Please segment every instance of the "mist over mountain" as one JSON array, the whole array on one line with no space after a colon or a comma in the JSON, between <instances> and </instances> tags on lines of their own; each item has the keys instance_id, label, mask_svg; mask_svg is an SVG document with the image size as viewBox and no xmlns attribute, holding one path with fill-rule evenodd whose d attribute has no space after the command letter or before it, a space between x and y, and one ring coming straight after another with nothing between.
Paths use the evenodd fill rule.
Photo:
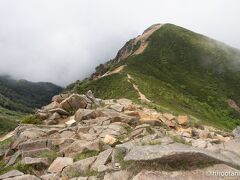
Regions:
<instances>
[{"instance_id":1,"label":"mist over mountain","mask_svg":"<svg viewBox=\"0 0 240 180\"><path fill-rule=\"evenodd\" d=\"M34 1L28 0L1 0L0 5L0 73L8 74L19 79L25 79L36 82L42 81L47 82L51 82L61 85L66 85L79 79L83 79L91 74L97 65L113 58L117 52L124 44L127 40L138 35L147 27L157 22L164 23L170 22L219 40L238 48L240 47L238 36L240 29L240 23L234 19L240 15L238 8L240 5L238 1L220 0L222 1L215 0L209 1L205 0L196 2L185 0L180 1L176 0L171 1L157 0L153 0L149 2L142 0L131 0L130 2L126 0L118 1L105 0L101 1L53 0L49 1L43 0L38 0Z\"/></svg>"}]
</instances>

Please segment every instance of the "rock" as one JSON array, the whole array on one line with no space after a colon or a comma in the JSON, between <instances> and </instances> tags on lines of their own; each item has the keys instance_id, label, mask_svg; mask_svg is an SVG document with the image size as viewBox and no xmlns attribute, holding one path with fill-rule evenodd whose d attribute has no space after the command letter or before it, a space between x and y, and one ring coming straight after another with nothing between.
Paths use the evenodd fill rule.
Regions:
<instances>
[{"instance_id":1,"label":"rock","mask_svg":"<svg viewBox=\"0 0 240 180\"><path fill-rule=\"evenodd\" d=\"M158 160L162 163L172 163L181 162L182 160L186 161L189 165L194 165L197 163L219 163L224 162L224 163L234 167L235 166L239 166L240 164L240 158L237 158L233 159L221 154L217 154L206 150L204 149L199 149L182 144L176 143L167 145L161 146L162 145L143 146L134 146L130 151L125 157L124 160L127 161L149 161L149 162Z\"/></svg>"},{"instance_id":2,"label":"rock","mask_svg":"<svg viewBox=\"0 0 240 180\"><path fill-rule=\"evenodd\" d=\"M100 172L98 170L98 169L101 165L105 165L109 159L111 155L112 151L112 149L108 149L104 151L99 154L96 160L93 164L91 168L92 170Z\"/></svg>"},{"instance_id":3,"label":"rock","mask_svg":"<svg viewBox=\"0 0 240 180\"><path fill-rule=\"evenodd\" d=\"M212 180L229 179L237 179L236 173L237 175L240 171L223 164L218 164L216 165L215 165L203 168L193 170L189 170L167 171L155 171L143 170L134 177L133 180L166 180L164 179L171 180L203 180L208 179Z\"/></svg>"},{"instance_id":4,"label":"rock","mask_svg":"<svg viewBox=\"0 0 240 180\"><path fill-rule=\"evenodd\" d=\"M104 143L112 146L113 145L117 143L117 139L111 135L107 134L104 138L103 141Z\"/></svg>"},{"instance_id":5,"label":"rock","mask_svg":"<svg viewBox=\"0 0 240 180\"><path fill-rule=\"evenodd\" d=\"M69 127L71 127L76 125L77 123L75 119L73 118L75 117L71 118L70 119L70 120L64 123Z\"/></svg>"},{"instance_id":6,"label":"rock","mask_svg":"<svg viewBox=\"0 0 240 180\"><path fill-rule=\"evenodd\" d=\"M177 117L177 121L179 125L187 125L189 120L188 117L189 116L184 115L186 116L180 115Z\"/></svg>"},{"instance_id":7,"label":"rock","mask_svg":"<svg viewBox=\"0 0 240 180\"><path fill-rule=\"evenodd\" d=\"M163 113L163 117L164 117L168 120L175 120L176 117L173 115L169 113Z\"/></svg>"},{"instance_id":8,"label":"rock","mask_svg":"<svg viewBox=\"0 0 240 180\"><path fill-rule=\"evenodd\" d=\"M94 110L84 109L79 109L75 114L75 119L78 123L79 122L83 120L91 119L95 119L96 118L96 114Z\"/></svg>"},{"instance_id":9,"label":"rock","mask_svg":"<svg viewBox=\"0 0 240 180\"><path fill-rule=\"evenodd\" d=\"M29 139L33 140L34 139L38 139L39 137L43 137L47 135L47 133L38 129L34 128L30 129L32 128L28 129L20 133L20 136L19 134L18 138L23 139Z\"/></svg>"},{"instance_id":10,"label":"rock","mask_svg":"<svg viewBox=\"0 0 240 180\"><path fill-rule=\"evenodd\" d=\"M48 169L48 172L52 173L56 173L61 172L64 168L68 166L73 165L73 160L72 158L64 157L57 157L53 162Z\"/></svg>"},{"instance_id":11,"label":"rock","mask_svg":"<svg viewBox=\"0 0 240 180\"><path fill-rule=\"evenodd\" d=\"M205 139L209 138L210 137L210 133L208 129L203 129L205 130L200 130L199 135L200 138Z\"/></svg>"},{"instance_id":12,"label":"rock","mask_svg":"<svg viewBox=\"0 0 240 180\"><path fill-rule=\"evenodd\" d=\"M239 138L240 138L240 126L238 126L238 127L234 129L232 133L233 133L234 137Z\"/></svg>"},{"instance_id":13,"label":"rock","mask_svg":"<svg viewBox=\"0 0 240 180\"><path fill-rule=\"evenodd\" d=\"M42 108L44 111L48 111L52 109L59 108L60 104L57 102L55 101L49 104L50 105L45 106Z\"/></svg>"},{"instance_id":14,"label":"rock","mask_svg":"<svg viewBox=\"0 0 240 180\"><path fill-rule=\"evenodd\" d=\"M47 121L48 126L49 125L53 125L58 124L58 120L62 117L56 112L52 114Z\"/></svg>"},{"instance_id":15,"label":"rock","mask_svg":"<svg viewBox=\"0 0 240 180\"><path fill-rule=\"evenodd\" d=\"M45 139L41 140L35 140L33 141L20 143L18 146L18 149L21 151L27 151L37 149L47 148L47 140Z\"/></svg>"},{"instance_id":16,"label":"rock","mask_svg":"<svg viewBox=\"0 0 240 180\"><path fill-rule=\"evenodd\" d=\"M46 174L39 177L43 180L59 180L60 178L59 174L53 173L49 174Z\"/></svg>"},{"instance_id":17,"label":"rock","mask_svg":"<svg viewBox=\"0 0 240 180\"><path fill-rule=\"evenodd\" d=\"M2 175L0 175L0 179L12 178L18 176L24 175L25 174L17 170L12 170Z\"/></svg>"},{"instance_id":18,"label":"rock","mask_svg":"<svg viewBox=\"0 0 240 180\"><path fill-rule=\"evenodd\" d=\"M59 94L61 95L57 95L53 96L52 101L52 102L56 101L56 102L60 103L65 99L69 97L69 94Z\"/></svg>"},{"instance_id":19,"label":"rock","mask_svg":"<svg viewBox=\"0 0 240 180\"><path fill-rule=\"evenodd\" d=\"M198 140L193 140L192 142L192 146L195 147L202 148L206 148L207 146L207 142L206 141L201 139L196 139Z\"/></svg>"},{"instance_id":20,"label":"rock","mask_svg":"<svg viewBox=\"0 0 240 180\"><path fill-rule=\"evenodd\" d=\"M47 112L43 112L39 111L39 113L38 111L36 115L37 117L38 118L42 120L44 120L48 118L49 114Z\"/></svg>"},{"instance_id":21,"label":"rock","mask_svg":"<svg viewBox=\"0 0 240 180\"><path fill-rule=\"evenodd\" d=\"M26 157L22 159L21 163L27 165L31 165L36 166L41 169L45 168L49 166L49 163L48 158L36 158Z\"/></svg>"},{"instance_id":22,"label":"rock","mask_svg":"<svg viewBox=\"0 0 240 180\"><path fill-rule=\"evenodd\" d=\"M123 171L112 172L114 173L108 173L104 176L104 180L129 180L132 174L130 174L132 173L126 170L121 170Z\"/></svg>"},{"instance_id":23,"label":"rock","mask_svg":"<svg viewBox=\"0 0 240 180\"><path fill-rule=\"evenodd\" d=\"M55 112L59 114L60 115L69 115L69 113L63 109L61 108L55 108L48 111L51 113L55 113Z\"/></svg>"},{"instance_id":24,"label":"rock","mask_svg":"<svg viewBox=\"0 0 240 180\"><path fill-rule=\"evenodd\" d=\"M90 168L93 163L96 159L96 157L89 157L91 158L87 158L73 163L74 164L63 169L62 175L64 178L64 176L68 177L75 173L77 173L86 174L86 173Z\"/></svg>"},{"instance_id":25,"label":"rock","mask_svg":"<svg viewBox=\"0 0 240 180\"><path fill-rule=\"evenodd\" d=\"M123 112L124 110L124 106L123 106L119 104L113 104L115 105L111 105L110 108L118 112Z\"/></svg>"},{"instance_id":26,"label":"rock","mask_svg":"<svg viewBox=\"0 0 240 180\"><path fill-rule=\"evenodd\" d=\"M21 155L21 151L18 151L14 153L14 154L8 162L6 166L7 167L12 165L16 162L17 158ZM1 178L0 177L0 179L1 179Z\"/></svg>"},{"instance_id":27,"label":"rock","mask_svg":"<svg viewBox=\"0 0 240 180\"><path fill-rule=\"evenodd\" d=\"M61 131L60 136L62 138L73 138L75 136L75 132L70 130L66 130L62 132Z\"/></svg>"},{"instance_id":28,"label":"rock","mask_svg":"<svg viewBox=\"0 0 240 180\"><path fill-rule=\"evenodd\" d=\"M3 179L6 180L41 180L41 179L33 175L31 175L25 174L27 175L18 176L11 178Z\"/></svg>"},{"instance_id":29,"label":"rock","mask_svg":"<svg viewBox=\"0 0 240 180\"><path fill-rule=\"evenodd\" d=\"M132 139L138 136L144 132L144 128L139 128L133 131L129 134L129 139Z\"/></svg>"},{"instance_id":30,"label":"rock","mask_svg":"<svg viewBox=\"0 0 240 180\"><path fill-rule=\"evenodd\" d=\"M68 146L64 149L62 151L65 155L67 157L72 157L79 153L83 152L85 150L92 150L99 151L100 149L99 144L99 140L92 141L88 142L81 140L77 140L72 143L72 144Z\"/></svg>"},{"instance_id":31,"label":"rock","mask_svg":"<svg viewBox=\"0 0 240 180\"><path fill-rule=\"evenodd\" d=\"M64 100L60 103L60 107L67 111L78 110L80 108L86 109L84 108L86 108L88 103L87 104L87 100L82 96L77 94L72 94L72 95Z\"/></svg>"}]
</instances>

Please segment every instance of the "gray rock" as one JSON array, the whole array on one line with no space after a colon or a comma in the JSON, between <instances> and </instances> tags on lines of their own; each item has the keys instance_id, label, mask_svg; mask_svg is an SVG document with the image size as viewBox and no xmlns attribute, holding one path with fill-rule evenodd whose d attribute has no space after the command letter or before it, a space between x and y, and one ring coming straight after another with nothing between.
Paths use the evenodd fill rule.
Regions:
<instances>
[{"instance_id":1,"label":"gray rock","mask_svg":"<svg viewBox=\"0 0 240 180\"><path fill-rule=\"evenodd\" d=\"M119 104L113 104L115 105L111 105L110 108L118 112L123 112L124 110L124 106Z\"/></svg>"},{"instance_id":2,"label":"gray rock","mask_svg":"<svg viewBox=\"0 0 240 180\"><path fill-rule=\"evenodd\" d=\"M129 180L132 174L130 174L132 173L126 170L121 170L123 171L119 171L112 173L108 173L104 176L104 180Z\"/></svg>"},{"instance_id":3,"label":"gray rock","mask_svg":"<svg viewBox=\"0 0 240 180\"><path fill-rule=\"evenodd\" d=\"M33 175L27 175L29 174L26 175L18 176L11 178L3 179L6 180L41 180L41 179Z\"/></svg>"},{"instance_id":4,"label":"gray rock","mask_svg":"<svg viewBox=\"0 0 240 180\"><path fill-rule=\"evenodd\" d=\"M78 123L79 122L83 120L91 119L95 119L96 117L95 111L94 110L86 109L79 109L75 114L75 119Z\"/></svg>"},{"instance_id":5,"label":"gray rock","mask_svg":"<svg viewBox=\"0 0 240 180\"><path fill-rule=\"evenodd\" d=\"M56 173L61 172L64 168L73 164L73 160L72 158L64 157L57 157L53 162L48 169L48 172L52 173Z\"/></svg>"},{"instance_id":6,"label":"gray rock","mask_svg":"<svg viewBox=\"0 0 240 180\"><path fill-rule=\"evenodd\" d=\"M67 111L78 110L80 108L86 109L84 108L86 108L88 103L85 97L82 96L77 94L72 94L72 95L64 100L60 103L60 107Z\"/></svg>"},{"instance_id":7,"label":"gray rock","mask_svg":"<svg viewBox=\"0 0 240 180\"><path fill-rule=\"evenodd\" d=\"M55 113L55 112L59 114L60 115L69 115L69 113L63 109L61 108L55 108L48 111L51 113Z\"/></svg>"},{"instance_id":8,"label":"gray rock","mask_svg":"<svg viewBox=\"0 0 240 180\"><path fill-rule=\"evenodd\" d=\"M129 153L125 156L124 160L127 161L131 160L132 161L153 161L158 160L162 162L172 163L183 160L188 162L189 164L200 163L200 162L205 163L220 163L222 162L231 166L239 166L240 164L240 158L234 160L225 156L221 154L214 153L203 149L199 149L185 145L177 143L173 143L175 144L164 145L164 146L159 145L147 146L136 146L131 149Z\"/></svg>"},{"instance_id":9,"label":"gray rock","mask_svg":"<svg viewBox=\"0 0 240 180\"><path fill-rule=\"evenodd\" d=\"M36 158L26 157L22 159L21 163L26 165L30 165L37 166L40 168L45 168L49 166L49 162L48 158Z\"/></svg>"},{"instance_id":10,"label":"gray rock","mask_svg":"<svg viewBox=\"0 0 240 180\"><path fill-rule=\"evenodd\" d=\"M78 161L74 163L72 163L74 164L63 169L62 176L66 176L69 177L73 174L76 173L80 173L84 174L88 171L89 171L91 166L96 159L96 157L92 157L88 158Z\"/></svg>"},{"instance_id":11,"label":"gray rock","mask_svg":"<svg viewBox=\"0 0 240 180\"><path fill-rule=\"evenodd\" d=\"M25 174L17 170L13 170L11 171L10 171L2 175L0 175L0 179L12 178L18 176L24 175Z\"/></svg>"},{"instance_id":12,"label":"gray rock","mask_svg":"<svg viewBox=\"0 0 240 180\"><path fill-rule=\"evenodd\" d=\"M52 173L50 174L46 174L39 177L43 180L59 180L60 179L60 175L56 173Z\"/></svg>"},{"instance_id":13,"label":"gray rock","mask_svg":"<svg viewBox=\"0 0 240 180\"><path fill-rule=\"evenodd\" d=\"M7 167L12 165L16 162L17 158L21 155L21 151L18 151L14 153L14 154L8 162L6 166Z\"/></svg>"},{"instance_id":14,"label":"gray rock","mask_svg":"<svg viewBox=\"0 0 240 180\"><path fill-rule=\"evenodd\" d=\"M72 157L79 153L83 152L85 150L92 150L99 151L100 149L99 144L99 140L91 141L89 142L81 140L76 140L76 141L72 143L72 144L68 146L64 149L62 151L65 155L67 157Z\"/></svg>"},{"instance_id":15,"label":"gray rock","mask_svg":"<svg viewBox=\"0 0 240 180\"><path fill-rule=\"evenodd\" d=\"M206 148L207 146L207 142L206 141L201 139L196 139L198 140L193 140L192 142L192 146L195 147L202 148Z\"/></svg>"},{"instance_id":16,"label":"gray rock","mask_svg":"<svg viewBox=\"0 0 240 180\"><path fill-rule=\"evenodd\" d=\"M45 148L47 147L47 139L42 139L44 140L36 140L34 141L24 142L18 145L18 149L21 151L26 151Z\"/></svg>"},{"instance_id":17,"label":"gray rock","mask_svg":"<svg viewBox=\"0 0 240 180\"><path fill-rule=\"evenodd\" d=\"M234 137L239 138L240 138L240 126L238 126L238 127L234 129L232 133L233 133Z\"/></svg>"},{"instance_id":18,"label":"gray rock","mask_svg":"<svg viewBox=\"0 0 240 180\"><path fill-rule=\"evenodd\" d=\"M99 154L96 160L93 164L91 168L92 170L97 171L98 171L98 169L101 165L105 165L111 156L112 150L113 149L108 149L104 151Z\"/></svg>"}]
</instances>

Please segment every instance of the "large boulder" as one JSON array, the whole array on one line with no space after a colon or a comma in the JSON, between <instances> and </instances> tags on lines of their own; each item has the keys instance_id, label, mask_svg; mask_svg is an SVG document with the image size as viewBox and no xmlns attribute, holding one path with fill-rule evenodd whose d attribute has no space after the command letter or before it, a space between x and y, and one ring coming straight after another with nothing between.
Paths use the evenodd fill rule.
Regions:
<instances>
[{"instance_id":1,"label":"large boulder","mask_svg":"<svg viewBox=\"0 0 240 180\"><path fill-rule=\"evenodd\" d=\"M76 94L72 94L72 95L64 100L60 103L60 107L67 111L74 111L79 109L80 108L86 109L84 108L86 108L88 104L88 99L87 101L86 97Z\"/></svg>"},{"instance_id":2,"label":"large boulder","mask_svg":"<svg viewBox=\"0 0 240 180\"><path fill-rule=\"evenodd\" d=\"M36 158L26 157L22 159L21 163L25 165L31 165L38 168L39 169L43 169L49 166L49 162L48 158Z\"/></svg>"},{"instance_id":3,"label":"large boulder","mask_svg":"<svg viewBox=\"0 0 240 180\"><path fill-rule=\"evenodd\" d=\"M112 152L112 151L111 147L110 149L108 149L104 151L99 154L96 160L93 164L91 168L92 170L97 171L99 172L100 170L99 171L100 166L102 166L106 165L107 162L111 156Z\"/></svg>"},{"instance_id":4,"label":"large boulder","mask_svg":"<svg viewBox=\"0 0 240 180\"><path fill-rule=\"evenodd\" d=\"M78 123L79 122L83 120L94 119L96 118L96 114L94 110L86 109L78 109L78 110L75 114L75 119Z\"/></svg>"},{"instance_id":5,"label":"large boulder","mask_svg":"<svg viewBox=\"0 0 240 180\"><path fill-rule=\"evenodd\" d=\"M0 179L14 178L15 177L24 175L25 174L17 170L12 170L2 175L0 175Z\"/></svg>"},{"instance_id":6,"label":"large boulder","mask_svg":"<svg viewBox=\"0 0 240 180\"><path fill-rule=\"evenodd\" d=\"M48 172L53 173L57 173L61 172L64 168L73 164L73 160L72 158L64 157L57 157L53 162L48 169Z\"/></svg>"},{"instance_id":7,"label":"large boulder","mask_svg":"<svg viewBox=\"0 0 240 180\"><path fill-rule=\"evenodd\" d=\"M183 144L176 143L172 144L164 145L140 146L134 146L126 156L125 156L124 160L127 161L150 161L148 162L154 161L158 161L162 163L175 163L183 161L188 162L189 165L193 164L204 163L202 164L211 163L223 163L227 164L231 166L239 166L240 164L240 156L238 159L235 155L235 159L229 158L227 156L220 154L215 153L202 149L200 149L185 145Z\"/></svg>"},{"instance_id":8,"label":"large boulder","mask_svg":"<svg viewBox=\"0 0 240 180\"><path fill-rule=\"evenodd\" d=\"M91 150L100 151L100 147L99 144L100 146L99 140L98 140L87 142L83 140L77 140L75 141L64 149L62 151L65 155L67 157L73 157L77 154L83 152L85 150Z\"/></svg>"},{"instance_id":9,"label":"large boulder","mask_svg":"<svg viewBox=\"0 0 240 180\"><path fill-rule=\"evenodd\" d=\"M91 158L87 158L73 163L74 164L63 169L62 176L63 177L71 177L72 175L77 173L78 174L85 174L89 171L91 166L94 162L96 159L96 157L89 157Z\"/></svg>"}]
</instances>

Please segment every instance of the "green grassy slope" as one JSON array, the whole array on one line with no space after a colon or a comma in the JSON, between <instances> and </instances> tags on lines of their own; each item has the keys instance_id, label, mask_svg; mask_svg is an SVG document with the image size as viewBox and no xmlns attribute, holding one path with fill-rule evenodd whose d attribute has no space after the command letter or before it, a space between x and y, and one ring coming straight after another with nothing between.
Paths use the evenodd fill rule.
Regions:
<instances>
[{"instance_id":1,"label":"green grassy slope","mask_svg":"<svg viewBox=\"0 0 240 180\"><path fill-rule=\"evenodd\" d=\"M129 73L134 79L134 83L137 84L141 92L157 106L163 106L176 112L190 114L200 119L205 123L226 129L231 129L240 124L240 115L228 106L227 100L232 99L240 106L240 51L224 44L204 36L174 25L166 24L151 35L147 49L140 55L131 56L124 60L113 66L118 66L125 63L127 66L120 76L126 80L126 73ZM114 84L118 84L118 80L113 75L96 81L84 82L75 86L75 91L84 91L88 89L92 89L92 84L95 84L93 91L98 91L98 95L106 98L111 97L118 97L117 94L128 95L132 94L134 90L129 87L127 93L121 90L126 89L127 85L122 83L121 89L117 88L106 88L102 92L103 86L102 81L114 87Z\"/></svg>"},{"instance_id":2,"label":"green grassy slope","mask_svg":"<svg viewBox=\"0 0 240 180\"><path fill-rule=\"evenodd\" d=\"M7 76L0 76L0 135L12 130L16 127L18 121L24 114L33 112L35 108L38 108L49 103L53 95L58 94L62 89L62 88L53 84L49 83L35 83L23 80L15 80Z\"/></svg>"}]
</instances>

